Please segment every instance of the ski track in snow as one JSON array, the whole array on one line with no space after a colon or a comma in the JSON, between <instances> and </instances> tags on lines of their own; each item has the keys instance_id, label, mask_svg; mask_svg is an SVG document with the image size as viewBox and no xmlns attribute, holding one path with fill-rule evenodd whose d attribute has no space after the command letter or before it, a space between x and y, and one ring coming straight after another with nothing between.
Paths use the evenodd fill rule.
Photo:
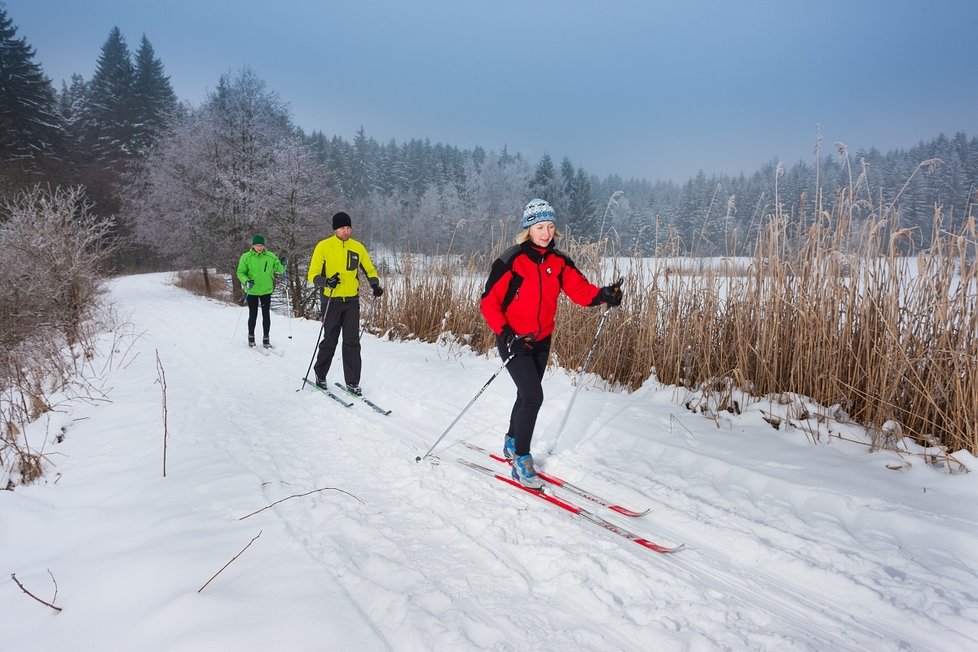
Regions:
<instances>
[{"instance_id":1,"label":"ski track in snow","mask_svg":"<svg viewBox=\"0 0 978 652\"><path fill-rule=\"evenodd\" d=\"M642 518L626 518L568 494L568 500L653 541L669 545L685 542L688 549L672 555L653 553L453 461L462 456L493 468L496 463L458 444L465 439L494 451L499 447L514 392L508 377L502 373L427 460L415 463L498 367L498 362L415 342L391 343L364 336L364 394L394 413L381 416L359 402L347 409L302 384L319 324L275 317L272 333L276 356L243 351L246 314L218 302L187 298L158 274L113 281L112 291L140 336L134 348L145 366L157 350L166 374L172 474L187 473L190 463L235 468L254 485L227 504L211 491L221 479L201 477L196 502L230 524L278 500L328 486L332 489L286 500L243 520L244 531L256 531L316 570L325 592L350 606L340 614L323 614L319 627L340 628L359 650L921 650L978 650L978 558L975 519L888 501L885 489L866 480L864 495L849 495L807 480L806 470L832 459L856 472L861 461L832 447L813 446L796 432L800 445L784 447L783 459L766 459L760 437L724 432L670 401L670 391L642 389L630 395L583 390L553 458L543 455L574 389L563 373L549 370L534 449L542 468L629 507L653 510ZM147 389L146 413L158 413L159 388ZM330 370L330 382L341 380L338 356ZM170 301L182 301L180 312L159 308ZM728 455L723 446L757 449ZM263 568L274 575L274 557Z\"/></svg>"}]
</instances>

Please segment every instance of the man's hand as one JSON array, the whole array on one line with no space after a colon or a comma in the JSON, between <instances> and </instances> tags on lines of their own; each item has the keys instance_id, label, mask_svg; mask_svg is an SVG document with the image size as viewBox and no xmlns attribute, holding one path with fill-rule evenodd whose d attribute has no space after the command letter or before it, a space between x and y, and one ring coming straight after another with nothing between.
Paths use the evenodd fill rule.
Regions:
<instances>
[{"instance_id":1,"label":"man's hand","mask_svg":"<svg viewBox=\"0 0 978 652\"><path fill-rule=\"evenodd\" d=\"M338 272L329 277L322 275L318 275L314 277L313 282L314 286L320 289L324 287L328 287L331 289L335 289L339 283Z\"/></svg>"}]
</instances>

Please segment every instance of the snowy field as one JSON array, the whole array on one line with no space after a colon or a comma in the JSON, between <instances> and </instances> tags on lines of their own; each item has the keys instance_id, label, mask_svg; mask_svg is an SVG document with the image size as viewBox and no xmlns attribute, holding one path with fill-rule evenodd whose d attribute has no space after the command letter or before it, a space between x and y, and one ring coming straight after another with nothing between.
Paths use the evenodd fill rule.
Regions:
<instances>
[{"instance_id":1,"label":"snowy field","mask_svg":"<svg viewBox=\"0 0 978 652\"><path fill-rule=\"evenodd\" d=\"M300 389L320 325L276 315L271 335L277 354L267 355L244 346L246 309L195 297L171 286L165 273L121 278L110 283L111 299L133 338L103 337L101 356L90 365L102 393L63 399L24 434L29 444L47 454L47 473L39 484L0 492L0 556L6 576L0 586L0 650L23 651L587 650L965 651L978 649L978 466L966 452L954 455L973 471L950 475L911 455L868 451L867 446L824 435L813 445L801 427L773 428L764 417L785 416L787 407L767 401L746 405L742 414L710 418L686 409L681 391L652 382L633 393L607 392L591 384L579 392L563 434L556 433L573 394L573 378L561 370L549 371L533 451L541 469L628 506L652 511L632 519L566 494L573 502L653 542L687 547L676 554L658 554L456 462L459 457L505 468L463 446L465 441L498 451L515 391L504 371L426 460L416 463L500 365L498 360L430 344L363 338L365 394L393 413L383 417L360 401L346 409L313 389ZM864 442L860 428L811 420L809 426ZM156 355L165 374L168 447L163 477L163 397ZM336 360L329 381L342 380Z\"/></svg>"}]
</instances>

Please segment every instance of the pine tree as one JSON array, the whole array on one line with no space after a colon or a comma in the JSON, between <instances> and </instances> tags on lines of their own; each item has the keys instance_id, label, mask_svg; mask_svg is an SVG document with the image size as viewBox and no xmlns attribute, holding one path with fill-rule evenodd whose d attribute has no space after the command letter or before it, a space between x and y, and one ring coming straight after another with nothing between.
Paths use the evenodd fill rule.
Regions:
<instances>
[{"instance_id":1,"label":"pine tree","mask_svg":"<svg viewBox=\"0 0 978 652\"><path fill-rule=\"evenodd\" d=\"M88 93L88 86L80 74L73 74L70 86L62 81L62 87L57 99L57 109L63 124L65 133L64 158L66 162L65 171L67 176L63 181L71 184L80 183L79 175L80 169L92 159L91 154L84 146L86 134Z\"/></svg>"},{"instance_id":2,"label":"pine tree","mask_svg":"<svg viewBox=\"0 0 978 652\"><path fill-rule=\"evenodd\" d=\"M92 148L98 160L111 167L130 157L133 153L132 95L134 80L134 72L129 49L118 27L113 27L101 50L96 69L90 83L89 106L89 136Z\"/></svg>"},{"instance_id":3,"label":"pine tree","mask_svg":"<svg viewBox=\"0 0 978 652\"><path fill-rule=\"evenodd\" d=\"M143 35L136 57L131 98L131 117L133 130L132 141L133 150L140 152L150 148L168 123L178 104L168 78L164 75L162 62L155 56L154 51L147 37Z\"/></svg>"},{"instance_id":4,"label":"pine tree","mask_svg":"<svg viewBox=\"0 0 978 652\"><path fill-rule=\"evenodd\" d=\"M0 189L12 187L39 177L48 166L59 147L63 134L57 114L54 91L50 81L34 61L35 51L23 38L16 38L17 30L1 4L0 6Z\"/></svg>"},{"instance_id":5,"label":"pine tree","mask_svg":"<svg viewBox=\"0 0 978 652\"><path fill-rule=\"evenodd\" d=\"M552 205L558 203L559 195L555 167L549 154L544 154L536 168L534 175L529 184L531 190L537 198L543 199Z\"/></svg>"},{"instance_id":6,"label":"pine tree","mask_svg":"<svg viewBox=\"0 0 978 652\"><path fill-rule=\"evenodd\" d=\"M568 216L567 220L572 234L577 238L590 239L596 238L598 229L596 204L592 194L590 182L583 168L578 168L568 187L568 204L567 208Z\"/></svg>"},{"instance_id":7,"label":"pine tree","mask_svg":"<svg viewBox=\"0 0 978 652\"><path fill-rule=\"evenodd\" d=\"M367 137L365 129L361 126L355 137L353 148L354 158L351 164L351 179L352 183L351 190L351 199L362 200L368 196L375 186L377 177L375 152L377 148L376 141Z\"/></svg>"}]
</instances>

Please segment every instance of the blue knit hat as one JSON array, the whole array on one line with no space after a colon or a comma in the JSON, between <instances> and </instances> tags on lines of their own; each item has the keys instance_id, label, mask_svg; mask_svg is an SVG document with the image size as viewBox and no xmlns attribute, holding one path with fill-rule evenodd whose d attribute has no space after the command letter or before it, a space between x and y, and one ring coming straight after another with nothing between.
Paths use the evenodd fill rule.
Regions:
<instances>
[{"instance_id":1,"label":"blue knit hat","mask_svg":"<svg viewBox=\"0 0 978 652\"><path fill-rule=\"evenodd\" d=\"M555 222L555 212L548 202L542 199L537 198L531 200L524 209L521 228L525 229L535 224L548 221Z\"/></svg>"}]
</instances>

